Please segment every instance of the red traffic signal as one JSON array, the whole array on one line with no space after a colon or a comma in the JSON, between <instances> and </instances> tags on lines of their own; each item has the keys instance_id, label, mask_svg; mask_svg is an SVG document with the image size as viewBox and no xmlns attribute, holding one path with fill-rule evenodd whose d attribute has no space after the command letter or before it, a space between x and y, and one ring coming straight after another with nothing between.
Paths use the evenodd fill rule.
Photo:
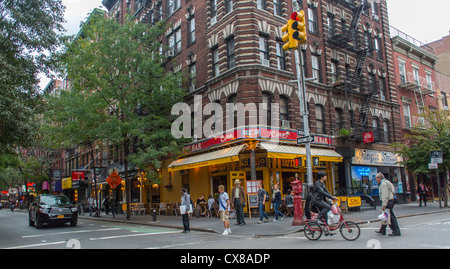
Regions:
<instances>
[{"instance_id":1,"label":"red traffic signal","mask_svg":"<svg viewBox=\"0 0 450 269\"><path fill-rule=\"evenodd\" d=\"M306 30L305 15L303 10L299 12L293 12L291 15L291 19L296 21L292 23L292 28L294 31L292 35L294 39L298 40L298 45L304 44L305 43L307 39Z\"/></svg>"},{"instance_id":2,"label":"red traffic signal","mask_svg":"<svg viewBox=\"0 0 450 269\"><path fill-rule=\"evenodd\" d=\"M294 164L295 168L299 168L303 166L302 159L303 158L295 158L294 160Z\"/></svg>"}]
</instances>

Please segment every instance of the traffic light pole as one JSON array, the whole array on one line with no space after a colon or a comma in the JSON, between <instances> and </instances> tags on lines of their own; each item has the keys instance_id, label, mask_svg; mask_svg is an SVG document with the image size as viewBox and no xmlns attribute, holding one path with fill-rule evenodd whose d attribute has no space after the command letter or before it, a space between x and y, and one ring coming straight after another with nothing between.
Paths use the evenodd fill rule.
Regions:
<instances>
[{"instance_id":1,"label":"traffic light pole","mask_svg":"<svg viewBox=\"0 0 450 269\"><path fill-rule=\"evenodd\" d=\"M309 120L308 109L306 108L307 104L306 99L306 94L305 77L303 65L304 60L301 51L300 45L295 51L296 70L297 76L298 92L300 107L300 113L303 118L304 132L306 137L310 137ZM307 178L308 186L312 186L313 184L311 152L311 143L308 141L305 145L306 152L306 156Z\"/></svg>"}]
</instances>

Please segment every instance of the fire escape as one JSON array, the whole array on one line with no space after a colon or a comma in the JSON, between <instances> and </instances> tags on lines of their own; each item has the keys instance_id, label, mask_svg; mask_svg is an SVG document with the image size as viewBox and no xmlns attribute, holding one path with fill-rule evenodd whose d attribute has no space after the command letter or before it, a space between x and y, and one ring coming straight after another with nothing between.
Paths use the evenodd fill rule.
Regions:
<instances>
[{"instance_id":1,"label":"fire escape","mask_svg":"<svg viewBox=\"0 0 450 269\"><path fill-rule=\"evenodd\" d=\"M370 6L366 6L363 1L355 0L353 4L345 0L334 0L339 4L347 8L353 12L353 17L349 27L343 24L341 34L330 34L327 39L328 43L335 48L349 52L356 56L357 62L354 70L351 74L347 74L344 80L339 84L334 86L337 88L343 89L345 93L345 99L350 110L353 110L353 94L359 90L359 94L362 98L361 105L360 117L357 125L355 121L352 126L354 138L361 137L363 132L367 131L367 122L368 114L373 98L377 93L376 87L371 87L363 77L363 69L366 64L366 60L369 54L371 49L358 32L357 28L362 14Z\"/></svg>"},{"instance_id":2,"label":"fire escape","mask_svg":"<svg viewBox=\"0 0 450 269\"><path fill-rule=\"evenodd\" d=\"M144 0L137 0L135 3L135 17L139 18L143 23L154 24L159 16L157 13L159 12L155 7L156 2L160 2L162 1Z\"/></svg>"}]
</instances>

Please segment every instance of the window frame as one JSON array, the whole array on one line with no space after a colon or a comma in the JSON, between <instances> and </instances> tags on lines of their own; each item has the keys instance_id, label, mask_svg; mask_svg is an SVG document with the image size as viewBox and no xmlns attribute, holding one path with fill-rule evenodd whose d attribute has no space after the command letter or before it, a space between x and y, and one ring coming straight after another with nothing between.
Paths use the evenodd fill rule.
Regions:
<instances>
[{"instance_id":1,"label":"window frame","mask_svg":"<svg viewBox=\"0 0 450 269\"><path fill-rule=\"evenodd\" d=\"M235 57L235 43L234 36L230 36L226 41L227 53L227 63L228 69L230 69L236 66Z\"/></svg>"},{"instance_id":2,"label":"window frame","mask_svg":"<svg viewBox=\"0 0 450 269\"><path fill-rule=\"evenodd\" d=\"M325 120L325 111L324 106L320 104L316 104L315 107L315 111L316 129L316 133L319 134L324 134L326 133ZM319 126L319 122L321 126L320 128ZM320 114L320 118L319 116ZM321 113L318 113L319 112Z\"/></svg>"}]
</instances>

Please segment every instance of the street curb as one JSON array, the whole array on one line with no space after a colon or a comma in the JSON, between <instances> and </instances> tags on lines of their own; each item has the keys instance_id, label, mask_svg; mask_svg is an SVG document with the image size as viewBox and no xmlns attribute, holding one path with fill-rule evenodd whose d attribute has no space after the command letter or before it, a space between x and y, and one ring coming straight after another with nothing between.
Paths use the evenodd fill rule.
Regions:
<instances>
[{"instance_id":1,"label":"street curb","mask_svg":"<svg viewBox=\"0 0 450 269\"><path fill-rule=\"evenodd\" d=\"M88 217L79 216L80 219L86 219L102 221L108 222L112 222L132 224L139 225L145 225L158 227L162 227L182 230L183 228L182 226L165 224L157 223L141 222L129 220L123 218L119 219L107 219ZM304 231L303 226L301 228L297 229L283 233L269 234L253 234L253 237L259 238L264 237L275 237L288 235ZM450 209L443 209L445 210L427 212L411 214L401 215L396 218L404 218L416 216L434 214L441 213L450 212ZM207 232L208 233L220 234L220 233L211 229L191 227L191 231ZM358 224L362 224L380 222L380 219L368 219L370 220L352 221Z\"/></svg>"},{"instance_id":2,"label":"street curb","mask_svg":"<svg viewBox=\"0 0 450 269\"><path fill-rule=\"evenodd\" d=\"M440 213L450 212L450 209L443 210L427 212L411 214L397 216L397 219L423 215L435 214ZM304 228L300 228L300 229L290 232L278 234L255 234L254 237L274 237L287 235L292 234L299 232L303 232ZM378 219L369 219L371 220L353 221L353 222L357 224L362 224L380 222L380 220Z\"/></svg>"}]
</instances>

